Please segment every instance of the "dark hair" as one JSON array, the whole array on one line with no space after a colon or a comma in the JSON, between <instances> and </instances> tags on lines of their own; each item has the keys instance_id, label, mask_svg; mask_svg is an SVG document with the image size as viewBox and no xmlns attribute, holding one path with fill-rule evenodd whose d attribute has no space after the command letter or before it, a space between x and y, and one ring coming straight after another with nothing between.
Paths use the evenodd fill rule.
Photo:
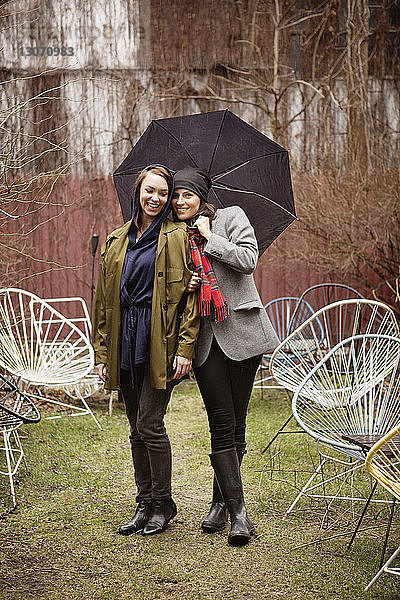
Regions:
<instances>
[{"instance_id":1,"label":"dark hair","mask_svg":"<svg viewBox=\"0 0 400 600\"><path fill-rule=\"evenodd\" d=\"M193 219L195 219L199 216L206 216L212 221L215 217L217 209L214 205L208 202L201 201L199 208L199 209L195 215L194 215Z\"/></svg>"}]
</instances>

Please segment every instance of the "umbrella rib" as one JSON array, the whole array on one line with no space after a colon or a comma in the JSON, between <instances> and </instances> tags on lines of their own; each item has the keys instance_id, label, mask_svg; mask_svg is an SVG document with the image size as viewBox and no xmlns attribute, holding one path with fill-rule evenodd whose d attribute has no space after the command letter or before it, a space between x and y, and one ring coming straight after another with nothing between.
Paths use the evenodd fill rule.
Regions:
<instances>
[{"instance_id":1,"label":"umbrella rib","mask_svg":"<svg viewBox=\"0 0 400 600\"><path fill-rule=\"evenodd\" d=\"M156 120L154 122L176 141L182 148L187 155L196 167L198 167L198 166L195 161L186 149L185 147L179 139L177 138L170 132L164 127Z\"/></svg>"},{"instance_id":2,"label":"umbrella rib","mask_svg":"<svg viewBox=\"0 0 400 600\"><path fill-rule=\"evenodd\" d=\"M212 183L212 188L216 188L229 191L233 191L245 194L249 194L258 196L270 202L287 213L295 219L297 219L296 215L295 215L285 208L280 205L276 202L266 196L253 191L244 190L230 186L226 186L222 184L216 184Z\"/></svg>"},{"instance_id":3,"label":"umbrella rib","mask_svg":"<svg viewBox=\"0 0 400 600\"><path fill-rule=\"evenodd\" d=\"M224 112L223 118L221 122L218 134L216 143L214 147L213 153L211 159L208 169L208 172L210 172L216 153L220 140L222 132L222 130L226 117L228 110L227 108Z\"/></svg>"},{"instance_id":4,"label":"umbrella rib","mask_svg":"<svg viewBox=\"0 0 400 600\"><path fill-rule=\"evenodd\" d=\"M226 206L217 193L213 186L212 185L211 189L223 208L226 208Z\"/></svg>"},{"instance_id":5,"label":"umbrella rib","mask_svg":"<svg viewBox=\"0 0 400 600\"><path fill-rule=\"evenodd\" d=\"M146 166L147 165L144 165L140 167L136 167L133 169L129 169L129 170L118 173L114 172L113 175L114 179L116 177L120 177L120 176L124 177L127 175L139 174Z\"/></svg>"},{"instance_id":6,"label":"umbrella rib","mask_svg":"<svg viewBox=\"0 0 400 600\"><path fill-rule=\"evenodd\" d=\"M279 154L283 152L281 151L278 152L265 154L257 156L250 159L233 167L226 171L219 173L214 176L212 176L212 180L215 181L221 178L250 163L261 158L263 158L274 155L275 154Z\"/></svg>"}]
</instances>

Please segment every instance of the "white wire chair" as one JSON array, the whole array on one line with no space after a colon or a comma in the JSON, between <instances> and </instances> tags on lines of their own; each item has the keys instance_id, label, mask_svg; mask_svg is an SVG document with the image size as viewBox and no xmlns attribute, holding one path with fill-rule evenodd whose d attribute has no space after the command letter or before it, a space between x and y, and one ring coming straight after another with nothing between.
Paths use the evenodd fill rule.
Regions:
<instances>
[{"instance_id":1,"label":"white wire chair","mask_svg":"<svg viewBox=\"0 0 400 600\"><path fill-rule=\"evenodd\" d=\"M273 376L282 386L293 392L297 391L313 368L340 342L355 335L374 333L398 337L400 333L396 318L393 312L387 305L373 300L363 299L350 299L336 302L322 308L315 313L287 337L275 350L272 356L270 365ZM303 395L307 393L303 385ZM321 339L321 326L324 334Z\"/></svg>"},{"instance_id":2,"label":"white wire chair","mask_svg":"<svg viewBox=\"0 0 400 600\"><path fill-rule=\"evenodd\" d=\"M315 312L328 305L339 301L351 299L361 299L365 297L357 290L345 284L339 283L327 282L314 285L306 289L300 296L298 306L293 312L292 317L293 321L298 321L296 312L301 311L301 303L306 302L311 308L313 312ZM291 331L295 330L291 325Z\"/></svg>"},{"instance_id":3,"label":"white wire chair","mask_svg":"<svg viewBox=\"0 0 400 600\"><path fill-rule=\"evenodd\" d=\"M278 337L281 342L294 330L315 313L307 302L296 297L282 297L273 300L265 305L265 309ZM263 389L285 389L281 384L272 385L266 382L274 381L273 375L264 376L264 369L270 371L270 363L273 352L264 354L259 369L260 377L253 386L253 389L261 389L261 395L263 399ZM303 433L303 430L295 431L287 431L286 427L293 417L291 412L289 416L272 437L262 451L264 454L277 438L280 434ZM321 343L323 338L323 329L321 324L319 332L319 343ZM315 326L318 328L318 321ZM292 317L295 312L295 318ZM289 394L289 400L291 399Z\"/></svg>"},{"instance_id":4,"label":"white wire chair","mask_svg":"<svg viewBox=\"0 0 400 600\"><path fill-rule=\"evenodd\" d=\"M400 353L400 338L377 334L366 334L353 336L340 342L310 371L298 388L292 399L292 410L297 423L320 444L351 458L353 462L348 463L348 469L332 478L332 480L351 474L362 465L366 453L359 441L370 436L383 436L398 423L400 416L400 380L399 375ZM321 485L326 486L326 479L320 483L314 483L316 477L327 459L336 460L331 456L326 456L321 453L324 459L300 492L285 514L289 514L301 497L361 500L365 499L338 495L330 496L325 492L321 495L315 492Z\"/></svg>"},{"instance_id":5,"label":"white wire chair","mask_svg":"<svg viewBox=\"0 0 400 600\"><path fill-rule=\"evenodd\" d=\"M297 297L282 297L269 301L264 308L276 333L280 343L295 329L311 316L314 312L311 307L306 301L302 301ZM269 370L269 366L273 351L263 355L259 371L261 376L254 385L254 389L282 389L282 385L266 385L266 382L273 380L272 374L263 378L263 370ZM296 314L296 318L292 319L294 311Z\"/></svg>"},{"instance_id":6,"label":"white wire chair","mask_svg":"<svg viewBox=\"0 0 400 600\"><path fill-rule=\"evenodd\" d=\"M59 298L46 298L45 301L54 308L61 304L60 310L67 317L70 322L75 324L84 334L90 341L91 337L92 326L91 321L86 303L84 299L80 297L61 297ZM91 396L103 387L103 383L96 372L91 372L83 377L76 383L64 386L63 389L70 398L80 400L81 397L86 398Z\"/></svg>"},{"instance_id":7,"label":"white wire chair","mask_svg":"<svg viewBox=\"0 0 400 600\"><path fill-rule=\"evenodd\" d=\"M0 289L0 365L5 371L18 378L26 387L26 391L29 395L72 410L71 416L90 414L100 430L101 427L85 399L79 391L79 382L91 372L94 366L94 353L88 337L75 324L65 317L47 302L32 293L16 288ZM42 389L62 389L68 386L73 386L83 407L46 397L42 393ZM32 392L33 387L37 393Z\"/></svg>"},{"instance_id":8,"label":"white wire chair","mask_svg":"<svg viewBox=\"0 0 400 600\"><path fill-rule=\"evenodd\" d=\"M378 483L386 489L398 500L400 500L400 423L379 440L374 445L367 454L365 465L367 470ZM370 588L383 573L400 575L400 567L392 567L391 565L400 553L400 545L397 549L381 567L366 587L365 591L369 590Z\"/></svg>"},{"instance_id":9,"label":"white wire chair","mask_svg":"<svg viewBox=\"0 0 400 600\"><path fill-rule=\"evenodd\" d=\"M8 476L13 504L14 508L16 505L16 496L14 482L13 478L17 471L21 462L24 458L24 453L18 432L19 427L24 423L34 423L40 421L40 413L29 397L22 393L18 389L13 383L0 374L0 432L3 437L4 446L0 448L5 454L5 462L6 470L0 469L0 474Z\"/></svg>"}]
</instances>

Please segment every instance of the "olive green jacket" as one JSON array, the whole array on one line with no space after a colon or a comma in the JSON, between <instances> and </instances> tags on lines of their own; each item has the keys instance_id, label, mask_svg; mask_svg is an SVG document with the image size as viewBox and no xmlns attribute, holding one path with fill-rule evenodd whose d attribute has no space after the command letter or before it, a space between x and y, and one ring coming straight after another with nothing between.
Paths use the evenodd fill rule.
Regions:
<instances>
[{"instance_id":1,"label":"olive green jacket","mask_svg":"<svg viewBox=\"0 0 400 600\"><path fill-rule=\"evenodd\" d=\"M198 310L197 297L196 293L184 294L187 284L193 272L189 266L191 261L186 224L167 221L162 224L157 245L152 303L150 346L150 364L151 386L157 389L165 389L167 380L171 378L173 359L175 355L191 358L195 357L195 344L200 325ZM103 363L107 365L106 388L111 390L120 388L120 329L121 325L120 288L123 266L128 243L129 221L122 227L112 232L107 238L101 249L101 259L93 313L93 324L92 343L95 353L96 364ZM180 302L185 294L184 301Z\"/></svg>"}]
</instances>

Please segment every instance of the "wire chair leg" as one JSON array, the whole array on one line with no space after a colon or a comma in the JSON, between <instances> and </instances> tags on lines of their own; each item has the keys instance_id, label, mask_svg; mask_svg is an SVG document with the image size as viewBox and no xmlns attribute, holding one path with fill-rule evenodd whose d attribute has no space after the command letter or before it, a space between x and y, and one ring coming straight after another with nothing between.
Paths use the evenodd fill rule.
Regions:
<instances>
[{"instance_id":1,"label":"wire chair leg","mask_svg":"<svg viewBox=\"0 0 400 600\"><path fill-rule=\"evenodd\" d=\"M91 416L97 425L100 430L102 431L102 428L100 424L89 406L85 399L79 391L78 388L76 391L77 395L84 405L87 411Z\"/></svg>"},{"instance_id":2,"label":"wire chair leg","mask_svg":"<svg viewBox=\"0 0 400 600\"><path fill-rule=\"evenodd\" d=\"M350 541L347 547L347 552L351 547L360 527L371 500L377 486L377 482L375 482L368 498L361 515L357 523L357 524Z\"/></svg>"},{"instance_id":3,"label":"wire chair leg","mask_svg":"<svg viewBox=\"0 0 400 600\"><path fill-rule=\"evenodd\" d=\"M332 478L325 479L325 473L324 469L321 469L321 473L323 490L323 497L327 499L326 509L322 521L322 527L326 519L327 526L328 524L329 511L335 501L344 497L341 494L343 488L348 482L349 476L353 481L354 477L354 469L351 467L350 471L346 471L342 474L340 474ZM336 493L332 496L328 495L326 487L326 483L334 480L338 480L339 482L338 488Z\"/></svg>"},{"instance_id":4,"label":"wire chair leg","mask_svg":"<svg viewBox=\"0 0 400 600\"><path fill-rule=\"evenodd\" d=\"M387 561L380 569L366 587L364 591L368 591L370 588L379 577L387 570L390 565L400 553L400 545L399 547L390 557Z\"/></svg>"},{"instance_id":5,"label":"wire chair leg","mask_svg":"<svg viewBox=\"0 0 400 600\"><path fill-rule=\"evenodd\" d=\"M390 514L386 532L384 544L382 552L381 559L379 567L381 569L383 565L388 541L393 518L394 511L396 502L396 497L394 497L393 500Z\"/></svg>"},{"instance_id":6,"label":"wire chair leg","mask_svg":"<svg viewBox=\"0 0 400 600\"><path fill-rule=\"evenodd\" d=\"M301 496L306 495L306 492L312 482L315 478L320 472L324 465L327 459L323 459L319 466L314 472L300 492L295 499L289 508L286 512L284 516L285 519L290 513L293 509L301 497Z\"/></svg>"},{"instance_id":7,"label":"wire chair leg","mask_svg":"<svg viewBox=\"0 0 400 600\"><path fill-rule=\"evenodd\" d=\"M24 463L27 472L29 472L29 469L22 446L19 434L17 430L16 429L13 433L14 438L17 448L18 446L18 451L20 454L19 462L22 460Z\"/></svg>"},{"instance_id":8,"label":"wire chair leg","mask_svg":"<svg viewBox=\"0 0 400 600\"><path fill-rule=\"evenodd\" d=\"M12 456L12 452L10 443L10 439L11 432L4 432L4 441L6 457L8 475L10 483L11 493L13 502L13 506L16 507L17 502L16 501L16 497L13 479L13 470L11 464Z\"/></svg>"},{"instance_id":9,"label":"wire chair leg","mask_svg":"<svg viewBox=\"0 0 400 600\"><path fill-rule=\"evenodd\" d=\"M293 414L291 414L287 420L285 422L275 434L271 440L269 442L262 452L264 454L267 450L272 444L278 436L279 435L282 433L285 428L293 418Z\"/></svg>"},{"instance_id":10,"label":"wire chair leg","mask_svg":"<svg viewBox=\"0 0 400 600\"><path fill-rule=\"evenodd\" d=\"M261 360L260 370L261 378L261 382L263 379L263 373L264 369L263 368L262 362ZM263 385L261 385L261 401L263 402L264 399L263 394Z\"/></svg>"}]
</instances>

